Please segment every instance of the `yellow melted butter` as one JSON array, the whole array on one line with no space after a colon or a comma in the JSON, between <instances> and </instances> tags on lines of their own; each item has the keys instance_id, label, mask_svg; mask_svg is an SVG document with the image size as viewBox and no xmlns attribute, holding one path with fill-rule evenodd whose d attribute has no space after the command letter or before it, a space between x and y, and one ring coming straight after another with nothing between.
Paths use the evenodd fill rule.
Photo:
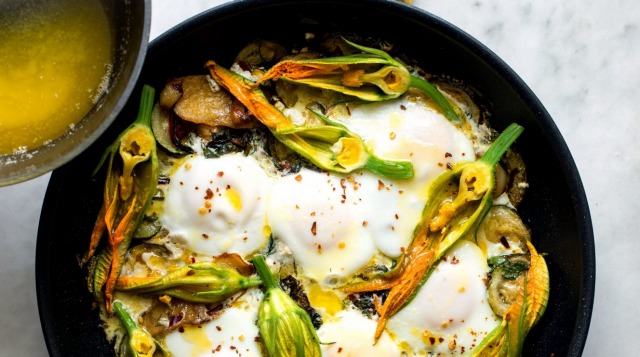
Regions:
<instances>
[{"instance_id":1,"label":"yellow melted butter","mask_svg":"<svg viewBox=\"0 0 640 357\"><path fill-rule=\"evenodd\" d=\"M64 1L11 2L7 5L0 5L0 67L2 71L0 75L0 154L7 154L34 149L63 135L89 111L105 86L113 61L111 30L107 16L99 1L95 0L62 0Z\"/></svg>"}]
</instances>

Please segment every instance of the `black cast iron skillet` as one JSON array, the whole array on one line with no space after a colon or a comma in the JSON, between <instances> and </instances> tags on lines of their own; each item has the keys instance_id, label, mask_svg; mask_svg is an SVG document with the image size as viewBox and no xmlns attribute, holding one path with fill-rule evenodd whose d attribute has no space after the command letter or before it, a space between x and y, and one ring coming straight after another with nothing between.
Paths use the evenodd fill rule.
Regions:
<instances>
[{"instance_id":1,"label":"black cast iron skillet","mask_svg":"<svg viewBox=\"0 0 640 357\"><path fill-rule=\"evenodd\" d=\"M91 173L104 149L135 117L142 83L147 83L161 89L169 77L206 72L203 66L206 60L213 59L227 67L244 44L256 39L273 39L285 44L303 42L304 32L349 31L386 39L418 61L427 72L437 75L447 75L463 81L477 92L478 98L490 109L492 125L500 131L513 121L523 125L526 130L514 147L522 154L528 169L530 188L519 210L525 221L533 229L533 240L538 250L546 254L551 280L550 300L545 315L529 334L524 347L524 356L581 356L587 334L591 315L595 280L594 240L588 206L579 175L569 151L556 126L540 102L521 79L490 50L449 23L418 9L391 1L319 0L294 0L284 1L256 0L233 2L203 13L174 28L151 43L141 75L131 98L115 122L101 138L73 161L53 172L43 205L37 242L36 267L38 305L46 342L51 356L107 356L113 353L102 332L97 312L92 306L93 302L85 287L85 272L79 268L76 258L84 253L101 201L103 174L93 180Z\"/></svg>"}]
</instances>

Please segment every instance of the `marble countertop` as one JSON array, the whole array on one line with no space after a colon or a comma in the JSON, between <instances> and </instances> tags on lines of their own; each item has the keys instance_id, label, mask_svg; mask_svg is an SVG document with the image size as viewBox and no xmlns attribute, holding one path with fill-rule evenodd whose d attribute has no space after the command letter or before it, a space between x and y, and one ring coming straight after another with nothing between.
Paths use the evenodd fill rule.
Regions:
<instances>
[{"instance_id":1,"label":"marble countertop","mask_svg":"<svg viewBox=\"0 0 640 357\"><path fill-rule=\"evenodd\" d=\"M640 295L640 283L632 277L640 275L640 265L634 262L634 255L640 253L640 241L636 236L636 216L640 211L640 188L637 184L640 171L640 110L640 71L636 68L640 61L640 2L633 0L500 1L496 0L414 0L414 5L433 13L466 31L489 47L518 73L537 95L555 120L575 159L584 184L591 210L596 241L597 271L595 303L589 335L584 352L585 356L620 355L635 355L640 347L636 329L640 328L640 309L634 297ZM0 249L0 344L5 356L46 356L47 352L38 316L35 289L35 247L40 210L49 178L48 174L27 182L0 189L0 239L4 248ZM192 0L180 3L170 0L153 0L151 38L155 37L179 22L203 10L220 4L225 1Z\"/></svg>"}]
</instances>

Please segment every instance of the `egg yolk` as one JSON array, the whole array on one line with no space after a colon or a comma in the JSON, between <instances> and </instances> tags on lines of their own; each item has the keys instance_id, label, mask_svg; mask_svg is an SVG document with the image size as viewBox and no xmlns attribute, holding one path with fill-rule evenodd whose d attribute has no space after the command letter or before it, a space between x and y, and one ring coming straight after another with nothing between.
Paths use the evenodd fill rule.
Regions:
<instances>
[{"instance_id":1,"label":"egg yolk","mask_svg":"<svg viewBox=\"0 0 640 357\"><path fill-rule=\"evenodd\" d=\"M334 315L343 309L343 305L342 301L337 294L332 291L322 289L318 284L314 284L310 286L308 297L310 302L312 306L324 309L326 313L330 315Z\"/></svg>"}]
</instances>

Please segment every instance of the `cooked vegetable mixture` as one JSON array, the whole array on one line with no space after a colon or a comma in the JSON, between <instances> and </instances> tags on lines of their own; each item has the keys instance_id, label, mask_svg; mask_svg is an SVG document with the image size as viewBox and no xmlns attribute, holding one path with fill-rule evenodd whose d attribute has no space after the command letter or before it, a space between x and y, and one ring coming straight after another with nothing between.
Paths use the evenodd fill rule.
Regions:
<instances>
[{"instance_id":1,"label":"cooked vegetable mixture","mask_svg":"<svg viewBox=\"0 0 640 357\"><path fill-rule=\"evenodd\" d=\"M94 175L105 175L104 200L82 264L87 266L89 291L95 296L107 336L120 356L416 356L519 356L526 336L543 314L549 295L549 277L545 260L531 242L535 236L516 211L528 188L526 169L521 157L510 147L525 130L514 122L500 133L491 128L470 95L461 86L436 80L386 42L349 35L309 35L301 47L285 48L276 42L261 40L246 45L230 65L203 58L203 72L167 80L164 88L143 87L138 118L108 147Z\"/></svg>"}]
</instances>

